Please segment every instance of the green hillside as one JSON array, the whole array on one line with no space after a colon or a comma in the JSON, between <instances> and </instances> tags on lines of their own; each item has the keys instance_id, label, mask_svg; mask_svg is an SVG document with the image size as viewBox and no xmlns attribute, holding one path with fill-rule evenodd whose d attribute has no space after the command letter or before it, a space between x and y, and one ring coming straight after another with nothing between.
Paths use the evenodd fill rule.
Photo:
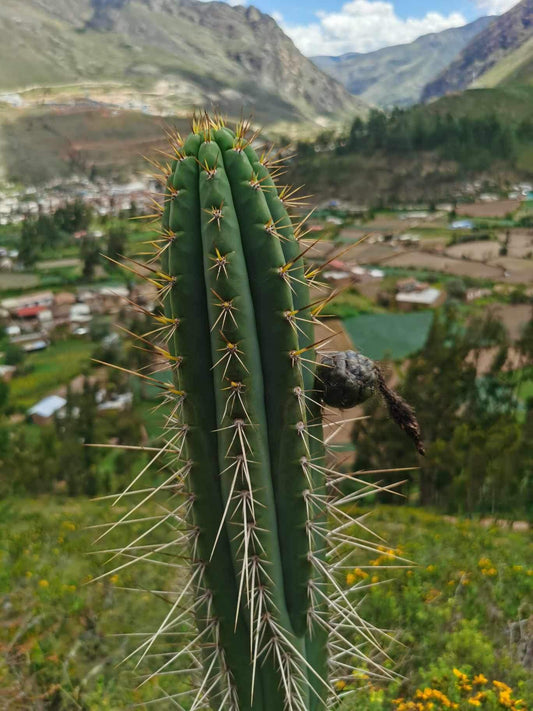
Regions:
<instances>
[{"instance_id":1,"label":"green hillside","mask_svg":"<svg viewBox=\"0 0 533 711\"><path fill-rule=\"evenodd\" d=\"M509 85L518 84L533 85L533 36L513 52L505 57L492 68L480 77L472 86L476 88L486 88L501 85Z\"/></svg>"},{"instance_id":2,"label":"green hillside","mask_svg":"<svg viewBox=\"0 0 533 711\"><path fill-rule=\"evenodd\" d=\"M358 581L364 586L358 596L361 614L377 626L388 630L397 643L389 642L387 663L399 676L393 684L366 677L364 668L349 686L362 692L346 699L341 711L393 711L396 698L417 699L417 690L436 689L463 711L476 707L467 701L480 691L486 691L488 709L500 709L497 682L512 687L517 711L533 707L532 676L521 662L520 634L509 642L509 626L525 621L533 590L533 559L529 533L484 526L467 520L450 520L403 506L374 508L365 523L382 537L379 542L359 528L356 536L368 539L377 552L362 553L358 569L344 571L338 582L347 590ZM176 694L185 687L173 674L161 674L150 683L139 687L139 674L158 662L148 657L142 669L133 670L133 663L119 664L132 649L135 639L123 635L155 629L168 611L168 595L149 590L172 590L178 583L172 561L166 566L142 565L126 568L98 582L89 582L100 574L103 557L92 554L106 543L92 544L102 530L88 528L112 520L108 505L61 498L4 500L0 512L0 599L0 706L11 711L77 709L96 711L154 707L145 702L161 695L161 688ZM140 533L139 523L118 528L112 544L120 546ZM472 679L483 673L471 694L462 689L454 668ZM113 515L125 513L122 501ZM396 561L395 554L414 563Z\"/></svg>"},{"instance_id":3,"label":"green hillside","mask_svg":"<svg viewBox=\"0 0 533 711\"><path fill-rule=\"evenodd\" d=\"M513 84L509 86L500 86L492 88L473 88L460 93L445 96L429 104L416 107L415 111L421 115L452 114L455 118L468 117L474 119L494 115L515 125L532 117L533 111L533 86Z\"/></svg>"}]
</instances>

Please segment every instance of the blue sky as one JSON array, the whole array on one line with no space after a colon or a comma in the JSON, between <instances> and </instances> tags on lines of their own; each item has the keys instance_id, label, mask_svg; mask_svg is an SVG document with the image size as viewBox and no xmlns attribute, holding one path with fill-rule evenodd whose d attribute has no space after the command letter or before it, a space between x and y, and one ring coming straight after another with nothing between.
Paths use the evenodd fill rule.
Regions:
<instances>
[{"instance_id":1,"label":"blue sky","mask_svg":"<svg viewBox=\"0 0 533 711\"><path fill-rule=\"evenodd\" d=\"M294 0L228 0L232 4L253 4L264 12L273 15L302 52L307 55L322 54L338 55L348 51L369 52L385 46L409 42L421 35L463 25L482 15L504 13L519 0Z\"/></svg>"}]
</instances>

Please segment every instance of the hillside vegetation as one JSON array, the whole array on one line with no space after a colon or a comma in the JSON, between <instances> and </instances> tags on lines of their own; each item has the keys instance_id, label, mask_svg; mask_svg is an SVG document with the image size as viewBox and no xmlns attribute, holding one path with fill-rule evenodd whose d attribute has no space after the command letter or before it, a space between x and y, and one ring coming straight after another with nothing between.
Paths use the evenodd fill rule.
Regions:
<instances>
[{"instance_id":1,"label":"hillside vegetation","mask_svg":"<svg viewBox=\"0 0 533 711\"><path fill-rule=\"evenodd\" d=\"M313 193L373 206L384 204L454 200L461 195L466 183L475 180L485 182L502 191L509 190L516 181L530 178L532 171L531 155L533 148L533 86L510 86L491 89L478 89L444 97L434 102L388 113L373 110L366 122L356 116L349 131L343 134L324 133L313 143L299 142L297 159L291 164L290 177L292 182L306 185Z\"/></svg>"},{"instance_id":2,"label":"hillside vegetation","mask_svg":"<svg viewBox=\"0 0 533 711\"><path fill-rule=\"evenodd\" d=\"M370 694L364 668L351 686L365 689L343 705L343 711L374 711L394 708L392 698L416 699L418 692L431 687L460 705L460 710L473 708L467 699L484 690L490 703L481 708L504 709L498 702L500 690L493 681L512 687L517 710L531 708L533 701L527 626L518 624L529 616L528 600L533 593L533 555L528 534L483 526L463 519L455 522L421 511L401 507L375 508L367 523L386 541L375 553L361 551L360 566L343 574L342 585L356 598L365 598L360 611L377 626L387 628L400 644L389 644L387 666L404 676L389 685L371 677ZM87 528L109 520L107 508L81 499L5 500L0 525L2 546L0 633L0 704L13 711L83 708L89 711L125 708L135 703L148 710L144 703L160 693L154 686L177 692L174 677L162 675L136 690L139 679L131 662L117 667L133 647L127 633L151 629L168 608L165 596L149 593L150 588L171 589L175 568L146 565L136 573L129 567L99 582L89 583L101 573L100 556L88 555L99 548L91 543L103 530ZM119 529L113 543L120 545L136 535L136 525ZM470 678L485 675L466 690L452 670L456 669ZM414 566L396 560L395 555L414 561ZM368 534L359 529L357 536L370 540ZM139 592L125 590L140 585ZM509 639L509 625L514 631Z\"/></svg>"}]
</instances>

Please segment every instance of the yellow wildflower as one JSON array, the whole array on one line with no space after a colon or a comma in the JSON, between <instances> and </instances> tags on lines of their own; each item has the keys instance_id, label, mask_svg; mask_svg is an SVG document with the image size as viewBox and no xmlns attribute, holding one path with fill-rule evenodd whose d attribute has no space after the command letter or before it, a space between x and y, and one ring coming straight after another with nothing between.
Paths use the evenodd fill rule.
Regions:
<instances>
[{"instance_id":1,"label":"yellow wildflower","mask_svg":"<svg viewBox=\"0 0 533 711\"><path fill-rule=\"evenodd\" d=\"M346 576L346 584L350 586L351 586L356 582L356 578L354 574L352 573L348 573Z\"/></svg>"},{"instance_id":2,"label":"yellow wildflower","mask_svg":"<svg viewBox=\"0 0 533 711\"><path fill-rule=\"evenodd\" d=\"M488 683L488 679L481 673L480 673L473 678L472 683L475 685L481 685L486 684Z\"/></svg>"},{"instance_id":3,"label":"yellow wildflower","mask_svg":"<svg viewBox=\"0 0 533 711\"><path fill-rule=\"evenodd\" d=\"M114 585L118 583L119 579L118 573L114 575L112 575L109 580Z\"/></svg>"},{"instance_id":4,"label":"yellow wildflower","mask_svg":"<svg viewBox=\"0 0 533 711\"><path fill-rule=\"evenodd\" d=\"M336 690L342 691L346 686L346 682L342 680L340 680L335 683Z\"/></svg>"},{"instance_id":5,"label":"yellow wildflower","mask_svg":"<svg viewBox=\"0 0 533 711\"><path fill-rule=\"evenodd\" d=\"M504 683L496 680L495 681L494 679L493 684L497 689L511 693L512 691L511 687Z\"/></svg>"},{"instance_id":6,"label":"yellow wildflower","mask_svg":"<svg viewBox=\"0 0 533 711\"><path fill-rule=\"evenodd\" d=\"M497 575L497 570L493 567L489 567L491 568L483 568L481 571L484 576L487 576L492 577Z\"/></svg>"},{"instance_id":7,"label":"yellow wildflower","mask_svg":"<svg viewBox=\"0 0 533 711\"><path fill-rule=\"evenodd\" d=\"M501 691L498 700L501 706L503 706L506 708L511 708L513 705L513 701L511 698L510 691Z\"/></svg>"},{"instance_id":8,"label":"yellow wildflower","mask_svg":"<svg viewBox=\"0 0 533 711\"><path fill-rule=\"evenodd\" d=\"M379 577L377 575L373 575L371 579L371 581L374 585L375 584L379 582Z\"/></svg>"},{"instance_id":9,"label":"yellow wildflower","mask_svg":"<svg viewBox=\"0 0 533 711\"><path fill-rule=\"evenodd\" d=\"M48 588L49 586L49 582L45 579L40 579L38 585L42 588Z\"/></svg>"},{"instance_id":10,"label":"yellow wildflower","mask_svg":"<svg viewBox=\"0 0 533 711\"><path fill-rule=\"evenodd\" d=\"M468 676L457 668L453 668L453 674L457 677L459 685L464 685L468 684L469 680Z\"/></svg>"}]
</instances>

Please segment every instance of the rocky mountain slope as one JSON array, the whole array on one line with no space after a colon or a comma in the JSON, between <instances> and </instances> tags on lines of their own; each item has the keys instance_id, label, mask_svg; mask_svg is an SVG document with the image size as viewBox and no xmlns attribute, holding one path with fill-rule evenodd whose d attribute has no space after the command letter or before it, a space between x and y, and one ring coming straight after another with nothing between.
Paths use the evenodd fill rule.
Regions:
<instances>
[{"instance_id":1,"label":"rocky mountain slope","mask_svg":"<svg viewBox=\"0 0 533 711\"><path fill-rule=\"evenodd\" d=\"M193 106L215 106L231 114L252 110L260 121L315 119L320 116L339 116L364 111L364 105L318 69L300 53L272 18L251 7L232 7L225 3L188 0L2 0L0 7L0 25L3 29L0 47L0 91L14 91L33 86L112 81L146 92L163 92L186 110Z\"/></svg>"},{"instance_id":2,"label":"rocky mountain slope","mask_svg":"<svg viewBox=\"0 0 533 711\"><path fill-rule=\"evenodd\" d=\"M469 43L456 60L435 79L427 84L422 93L422 99L427 100L453 92L461 91L470 86L494 86L512 78L521 79L515 75L525 66L533 67L533 0L523 0L509 11L495 20ZM493 76L486 83L484 79L489 73Z\"/></svg>"},{"instance_id":3,"label":"rocky mountain slope","mask_svg":"<svg viewBox=\"0 0 533 711\"><path fill-rule=\"evenodd\" d=\"M433 79L452 62L469 43L476 36L492 22L493 17L483 17L465 26L423 36L409 44L389 47L365 54L350 53L336 57L320 56L312 57L313 62L321 69L340 82L353 94L372 104L387 108L391 106L406 106L418 102L425 85Z\"/></svg>"}]
</instances>

